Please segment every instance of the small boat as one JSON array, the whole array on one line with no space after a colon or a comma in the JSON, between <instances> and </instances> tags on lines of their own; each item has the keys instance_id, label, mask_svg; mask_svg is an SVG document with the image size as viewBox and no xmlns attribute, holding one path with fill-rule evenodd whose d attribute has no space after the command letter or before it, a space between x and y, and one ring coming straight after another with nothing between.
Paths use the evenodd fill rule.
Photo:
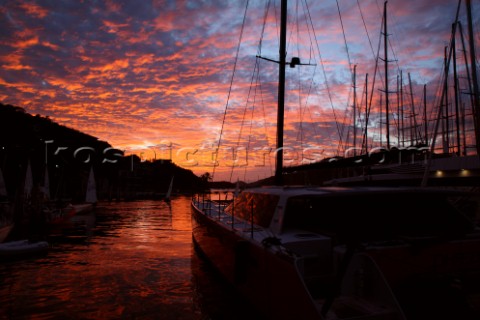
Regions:
<instances>
[{"instance_id":1,"label":"small boat","mask_svg":"<svg viewBox=\"0 0 480 320\"><path fill-rule=\"evenodd\" d=\"M22 258L26 258L38 255L47 253L49 249L49 244L45 241L32 242L26 239L22 240L8 242L0 244L0 260L10 260Z\"/></svg>"},{"instance_id":2,"label":"small boat","mask_svg":"<svg viewBox=\"0 0 480 320\"><path fill-rule=\"evenodd\" d=\"M91 167L87 184L86 194L85 198L85 202L93 205L94 204L98 202L97 196L96 185L93 167Z\"/></svg>"},{"instance_id":3,"label":"small boat","mask_svg":"<svg viewBox=\"0 0 480 320\"><path fill-rule=\"evenodd\" d=\"M73 204L74 211L75 209L76 214L83 214L91 212L94 208L98 200L97 197L96 185L93 167L91 167L87 184L86 194L85 197L85 203Z\"/></svg>"},{"instance_id":4,"label":"small boat","mask_svg":"<svg viewBox=\"0 0 480 320\"><path fill-rule=\"evenodd\" d=\"M70 203L66 204L52 205L49 207L45 207L44 210L48 218L48 222L51 224L60 224L70 222L71 218L76 215L80 215L90 213L94 208L97 202L97 197L96 186L93 169L91 167L87 184L85 199L85 202L72 204Z\"/></svg>"},{"instance_id":5,"label":"small boat","mask_svg":"<svg viewBox=\"0 0 480 320\"><path fill-rule=\"evenodd\" d=\"M71 205L75 213L75 215L88 213L92 211L93 209L93 204L91 203L84 203L80 204L75 204Z\"/></svg>"},{"instance_id":6,"label":"small boat","mask_svg":"<svg viewBox=\"0 0 480 320\"><path fill-rule=\"evenodd\" d=\"M71 218L77 214L77 209L71 204L61 204L55 205L54 203L49 206L44 206L43 210L43 214L47 217L47 223L50 225L58 225L68 223Z\"/></svg>"}]
</instances>

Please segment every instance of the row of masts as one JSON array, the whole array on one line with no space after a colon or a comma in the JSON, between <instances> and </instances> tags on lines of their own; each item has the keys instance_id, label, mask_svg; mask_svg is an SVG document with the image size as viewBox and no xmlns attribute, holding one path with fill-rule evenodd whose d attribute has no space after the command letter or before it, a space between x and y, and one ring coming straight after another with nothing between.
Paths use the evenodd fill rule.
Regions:
<instances>
[{"instance_id":1,"label":"row of masts","mask_svg":"<svg viewBox=\"0 0 480 320\"><path fill-rule=\"evenodd\" d=\"M417 112L418 107L415 103L410 73L408 73L408 94L404 89L403 71L398 72L396 91L390 91L389 80L388 34L387 11L387 2L384 3L383 27L384 49L384 85L383 94L380 98L380 115L384 117L384 122L380 121L379 145L389 150L393 147L427 147L431 146L434 151L439 124L441 125L441 151L446 154L467 155L470 149L475 149L479 155L479 112L478 85L476 71L474 39L471 17L471 4L468 0L466 4L468 17L470 64L468 63L467 50L462 25L458 18L458 11L455 21L452 25L452 33L450 45L445 47L443 85L437 119L429 118L427 103L427 86L423 85L423 112ZM368 94L368 73L365 77L365 115L363 121L363 138L361 146L357 145L358 127L362 107L357 104L357 74L355 65L353 69L353 144L346 147L353 147L353 155L368 153L369 147L368 133L370 109ZM457 69L457 45L455 40L458 35L461 39L468 89L460 88L460 79ZM390 95L394 93L397 95L396 118L395 114L395 107L390 99ZM391 138L395 130L391 128L392 122L396 122L397 140ZM471 108L467 108L466 103L462 98L462 94L468 96ZM470 130L467 126L467 117L474 120ZM450 87L453 87L453 102L449 100ZM431 122L435 122L433 133L429 134ZM423 113L423 121L419 122L417 118L420 113ZM475 131L475 144L472 139L472 131ZM406 95L411 99L404 101ZM449 83L453 77L453 86ZM450 74L453 67L453 75Z\"/></svg>"},{"instance_id":2,"label":"row of masts","mask_svg":"<svg viewBox=\"0 0 480 320\"><path fill-rule=\"evenodd\" d=\"M397 79L397 137L398 147L404 147L408 139L411 146L421 146L430 147L433 153L435 149L435 142L437 138L439 124L442 123L442 140L444 153L450 153L453 148L457 155L467 154L467 136L465 122L466 108L459 104L461 98L458 79L455 41L457 26L458 24L461 36L466 65L468 82L468 93L471 98L471 114L473 118L473 126L475 134L475 145L476 153L480 156L480 99L478 91L478 86L471 7L471 0L466 0L469 39L470 65L469 72L465 44L461 24L458 18L461 0L459 0L456 18L452 28L452 38L447 58L447 47L445 52L444 88L441 95L441 100L437 118L434 122L433 134L429 135L430 121L427 108L427 89L425 84L423 88L423 125L418 123L410 73L408 77L410 93L409 140L406 135L405 116L403 84L403 75L401 71ZM282 185L284 116L285 85L286 47L287 23L287 0L281 0L281 8L279 62L278 109L277 114L277 133L275 179L276 185ZM388 43L387 0L384 4L383 26L384 46L384 67L385 85L384 90L385 102L385 131L386 147L389 151L392 147L390 115L392 107L390 103L389 72ZM369 153L368 131L371 103L371 97L368 97L368 73L365 78L365 117L362 143L361 147L362 153ZM453 55L453 74L455 95L454 130L450 129L451 116L449 111L451 107L448 98L448 80L452 55ZM357 124L358 110L356 94L356 65L353 72L354 103L353 108L353 150L357 150ZM449 145L453 137L455 141L453 145ZM384 136L381 132L380 137Z\"/></svg>"},{"instance_id":3,"label":"row of masts","mask_svg":"<svg viewBox=\"0 0 480 320\"><path fill-rule=\"evenodd\" d=\"M410 73L408 75L409 93L405 93L404 88L403 72L401 71L397 78L397 90L389 93L397 93L397 99L396 112L392 114L397 116L392 119L396 122L397 142L397 147L427 145L428 137L428 120L426 98L426 85L424 85L423 96L423 123L417 122L417 115L412 88L412 83ZM364 138L362 143L361 152L355 152L361 148L357 149L358 125L353 125L353 154L364 152L368 152L369 146L366 138L368 131L368 126L364 126ZM360 119L361 106L357 103L356 80L356 65L354 66L353 81L353 123L356 124ZM395 130L390 128L390 124L392 120L389 116L384 123L386 126L386 139L387 148L390 149L393 145L390 133ZM369 109L368 90L368 74L365 75L365 88L364 92L365 98L365 109L367 114ZM391 104L385 106L385 114L389 115L393 112L389 111L395 108ZM383 113L383 96L380 96L380 113ZM380 144L382 144L383 128L381 125L379 135ZM404 99L405 95L410 95L410 100L405 103ZM406 110L408 106L410 110ZM365 123L367 121L365 116Z\"/></svg>"}]
</instances>

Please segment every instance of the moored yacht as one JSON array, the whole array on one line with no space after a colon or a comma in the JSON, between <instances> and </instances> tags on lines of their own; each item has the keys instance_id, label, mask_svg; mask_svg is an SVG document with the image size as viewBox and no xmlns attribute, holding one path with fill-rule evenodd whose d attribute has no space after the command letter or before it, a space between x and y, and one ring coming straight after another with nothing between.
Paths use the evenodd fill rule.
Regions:
<instances>
[{"instance_id":1,"label":"moored yacht","mask_svg":"<svg viewBox=\"0 0 480 320\"><path fill-rule=\"evenodd\" d=\"M466 214L458 210L452 203L460 204L463 199L460 194L437 190L410 188L323 188L267 187L243 191L229 206L222 206L200 197L193 200L193 239L197 247L220 273L260 311L268 318L277 319L392 319L449 318L474 319L480 315L479 291L480 275L480 234Z\"/></svg>"},{"instance_id":2,"label":"moored yacht","mask_svg":"<svg viewBox=\"0 0 480 320\"><path fill-rule=\"evenodd\" d=\"M341 188L283 187L283 148L285 85L285 66L294 67L301 64L299 58L293 56L291 64L286 62L287 0L281 0L281 12L279 61L256 56L279 64L275 182L278 186L243 190L228 206L223 202L214 202L203 196L192 200L192 232L195 245L221 274L260 311L265 318L278 319L480 319L480 233L474 222L476 208L463 193L427 188Z\"/></svg>"}]
</instances>

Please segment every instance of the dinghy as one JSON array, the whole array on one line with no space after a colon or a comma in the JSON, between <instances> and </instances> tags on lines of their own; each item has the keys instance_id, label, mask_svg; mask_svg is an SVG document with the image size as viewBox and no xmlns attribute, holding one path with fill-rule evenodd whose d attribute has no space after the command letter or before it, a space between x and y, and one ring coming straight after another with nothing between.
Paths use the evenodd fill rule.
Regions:
<instances>
[{"instance_id":1,"label":"dinghy","mask_svg":"<svg viewBox=\"0 0 480 320\"><path fill-rule=\"evenodd\" d=\"M31 242L30 240L24 239L25 240L12 241L0 244L0 260L10 260L22 258L27 258L47 253L49 249L49 244L45 241Z\"/></svg>"}]
</instances>

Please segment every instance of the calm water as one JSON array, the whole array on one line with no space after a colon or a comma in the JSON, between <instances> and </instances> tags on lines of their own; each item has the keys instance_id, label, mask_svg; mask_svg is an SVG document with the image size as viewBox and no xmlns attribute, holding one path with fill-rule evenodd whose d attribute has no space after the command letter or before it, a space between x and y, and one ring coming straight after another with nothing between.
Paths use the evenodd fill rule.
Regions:
<instances>
[{"instance_id":1,"label":"calm water","mask_svg":"<svg viewBox=\"0 0 480 320\"><path fill-rule=\"evenodd\" d=\"M192 245L190 203L189 197L172 198L171 206L162 201L143 201L100 204L93 215L78 217L74 227L56 232L57 236L50 239L51 249L47 256L20 261L0 263L0 319L237 319L252 318L248 306L223 282L206 262L198 257Z\"/></svg>"}]
</instances>

